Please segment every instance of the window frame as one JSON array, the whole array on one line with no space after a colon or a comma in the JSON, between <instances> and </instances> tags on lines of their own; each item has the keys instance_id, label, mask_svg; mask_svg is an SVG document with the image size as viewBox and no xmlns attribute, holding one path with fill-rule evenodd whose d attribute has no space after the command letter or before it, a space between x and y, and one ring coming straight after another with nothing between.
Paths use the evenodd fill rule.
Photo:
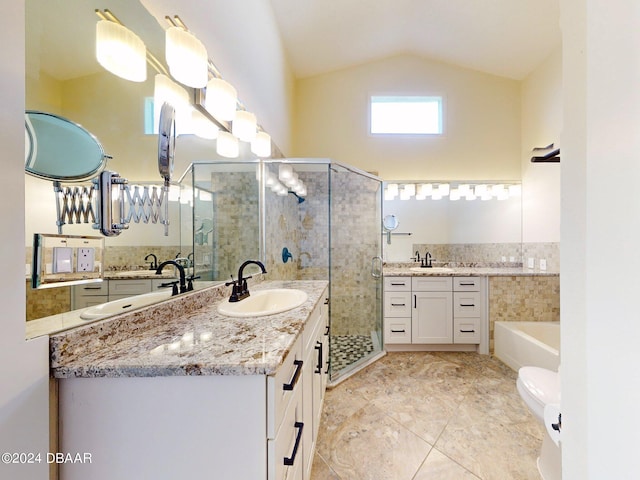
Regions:
<instances>
[{"instance_id":1,"label":"window frame","mask_svg":"<svg viewBox=\"0 0 640 480\"><path fill-rule=\"evenodd\" d=\"M390 137L394 138L403 137L428 138L444 137L446 132L445 121L445 111L446 103L444 94L432 93L373 93L368 95L368 119L367 131L369 136L374 137ZM400 99L405 98L423 98L429 101L436 100L439 106L438 112L439 116L438 120L440 129L440 133L392 132L372 132L374 98L390 98L388 99L396 98Z\"/></svg>"}]
</instances>

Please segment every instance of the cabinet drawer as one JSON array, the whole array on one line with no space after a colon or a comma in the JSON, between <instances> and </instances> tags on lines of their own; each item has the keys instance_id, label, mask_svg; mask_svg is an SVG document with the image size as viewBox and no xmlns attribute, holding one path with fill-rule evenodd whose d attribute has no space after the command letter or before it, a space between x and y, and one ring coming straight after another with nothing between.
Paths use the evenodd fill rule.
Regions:
<instances>
[{"instance_id":1,"label":"cabinet drawer","mask_svg":"<svg viewBox=\"0 0 640 480\"><path fill-rule=\"evenodd\" d=\"M141 279L137 280L109 280L109 294L114 296L121 295L136 295L151 292L151 279Z\"/></svg>"},{"instance_id":2,"label":"cabinet drawer","mask_svg":"<svg viewBox=\"0 0 640 480\"><path fill-rule=\"evenodd\" d=\"M396 291L411 291L411 277L384 277L384 288L385 292Z\"/></svg>"},{"instance_id":3,"label":"cabinet drawer","mask_svg":"<svg viewBox=\"0 0 640 480\"><path fill-rule=\"evenodd\" d=\"M384 297L384 317L411 317L411 292L385 292Z\"/></svg>"},{"instance_id":4,"label":"cabinet drawer","mask_svg":"<svg viewBox=\"0 0 640 480\"><path fill-rule=\"evenodd\" d=\"M452 277L441 277L435 276L431 277L427 276L422 276L418 277L412 277L412 291L452 291L453 280Z\"/></svg>"},{"instance_id":5,"label":"cabinet drawer","mask_svg":"<svg viewBox=\"0 0 640 480\"><path fill-rule=\"evenodd\" d=\"M407 344L411 343L411 317L405 318L384 318L384 324L385 328L384 335L384 342L388 344Z\"/></svg>"},{"instance_id":6,"label":"cabinet drawer","mask_svg":"<svg viewBox=\"0 0 640 480\"><path fill-rule=\"evenodd\" d=\"M267 461L268 467L268 480L279 480L283 479L302 480L303 474L304 443L303 438L306 427L311 427L304 423L303 414L303 401L302 389L298 387L292 400L284 413L282 423L275 437L267 441L268 455Z\"/></svg>"},{"instance_id":7,"label":"cabinet drawer","mask_svg":"<svg viewBox=\"0 0 640 480\"><path fill-rule=\"evenodd\" d=\"M481 278L477 277L454 277L453 290L456 291L481 291Z\"/></svg>"},{"instance_id":8,"label":"cabinet drawer","mask_svg":"<svg viewBox=\"0 0 640 480\"><path fill-rule=\"evenodd\" d=\"M454 292L454 317L480 317L482 312L482 301L480 292Z\"/></svg>"},{"instance_id":9,"label":"cabinet drawer","mask_svg":"<svg viewBox=\"0 0 640 480\"><path fill-rule=\"evenodd\" d=\"M278 370L275 375L267 377L268 406L267 419L267 434L268 438L275 438L275 435L281 423L285 410L297 391L301 390L303 364L302 349L302 337L299 337L294 346L285 358L283 364Z\"/></svg>"},{"instance_id":10,"label":"cabinet drawer","mask_svg":"<svg viewBox=\"0 0 640 480\"><path fill-rule=\"evenodd\" d=\"M104 295L108 295L109 289L109 281L98 282L73 286L73 293L76 298L92 296Z\"/></svg>"},{"instance_id":11,"label":"cabinet drawer","mask_svg":"<svg viewBox=\"0 0 640 480\"><path fill-rule=\"evenodd\" d=\"M454 343L476 344L480 343L480 316L475 318L458 318L454 319L454 330L453 334L454 338Z\"/></svg>"}]
</instances>

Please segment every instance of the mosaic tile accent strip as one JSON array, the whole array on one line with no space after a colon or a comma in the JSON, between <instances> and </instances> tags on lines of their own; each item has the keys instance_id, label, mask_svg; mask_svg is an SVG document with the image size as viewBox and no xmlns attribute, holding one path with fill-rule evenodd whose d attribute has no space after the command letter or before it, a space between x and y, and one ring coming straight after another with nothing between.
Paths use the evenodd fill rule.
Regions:
<instances>
[{"instance_id":1,"label":"mosaic tile accent strip","mask_svg":"<svg viewBox=\"0 0 640 480\"><path fill-rule=\"evenodd\" d=\"M70 287L62 287L42 289L31 289L31 281L27 281L26 288L26 320L29 321L47 316L65 312L71 310L71 300Z\"/></svg>"},{"instance_id":2,"label":"mosaic tile accent strip","mask_svg":"<svg viewBox=\"0 0 640 480\"><path fill-rule=\"evenodd\" d=\"M331 335L330 344L331 366L333 372L338 372L345 368L354 362L374 351L374 346L370 335L341 335L335 336Z\"/></svg>"}]
</instances>

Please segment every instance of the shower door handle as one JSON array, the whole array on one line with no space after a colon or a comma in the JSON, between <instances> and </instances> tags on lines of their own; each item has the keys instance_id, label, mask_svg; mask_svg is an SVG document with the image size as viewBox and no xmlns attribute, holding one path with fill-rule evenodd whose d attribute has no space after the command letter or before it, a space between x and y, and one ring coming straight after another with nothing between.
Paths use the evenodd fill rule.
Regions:
<instances>
[{"instance_id":1,"label":"shower door handle","mask_svg":"<svg viewBox=\"0 0 640 480\"><path fill-rule=\"evenodd\" d=\"M382 274L382 265L383 261L381 257L379 256L376 256L372 257L371 269L371 273L372 277L377 278L381 278Z\"/></svg>"}]
</instances>

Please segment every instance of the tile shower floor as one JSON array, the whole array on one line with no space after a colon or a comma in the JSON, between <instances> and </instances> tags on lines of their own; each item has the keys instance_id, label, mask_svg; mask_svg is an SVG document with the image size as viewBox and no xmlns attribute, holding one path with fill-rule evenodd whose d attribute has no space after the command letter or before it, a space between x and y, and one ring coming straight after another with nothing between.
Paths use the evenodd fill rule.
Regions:
<instances>
[{"instance_id":1,"label":"tile shower floor","mask_svg":"<svg viewBox=\"0 0 640 480\"><path fill-rule=\"evenodd\" d=\"M427 352L390 353L326 393L311 480L377 480L540 479L536 465L536 460L542 440L543 430L524 405L517 392L515 385L517 374L496 359L472 353Z\"/></svg>"},{"instance_id":2,"label":"tile shower floor","mask_svg":"<svg viewBox=\"0 0 640 480\"><path fill-rule=\"evenodd\" d=\"M331 363L333 372L339 372L346 367L356 361L371 353L374 349L373 341L370 335L345 335L337 336L331 335Z\"/></svg>"}]
</instances>

